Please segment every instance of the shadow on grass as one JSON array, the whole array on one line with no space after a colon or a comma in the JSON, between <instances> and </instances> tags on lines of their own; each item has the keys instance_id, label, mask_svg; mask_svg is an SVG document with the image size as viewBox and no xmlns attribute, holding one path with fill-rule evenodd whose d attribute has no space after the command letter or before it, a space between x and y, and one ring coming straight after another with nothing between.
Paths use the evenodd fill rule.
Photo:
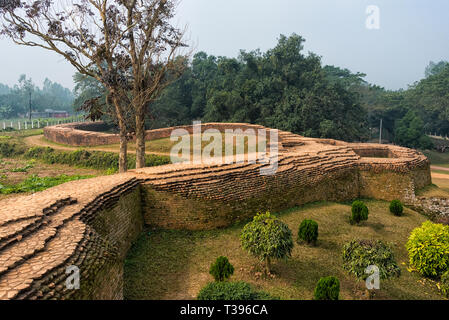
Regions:
<instances>
[{"instance_id":1,"label":"shadow on grass","mask_svg":"<svg viewBox=\"0 0 449 320\"><path fill-rule=\"evenodd\" d=\"M195 245L194 236L188 232L176 231L151 231L147 229L140 235L138 239L131 248L125 260L124 271L124 298L130 300L157 300L174 298L173 293L183 291L179 289L183 286L183 274L187 273L189 258L192 251ZM180 296L176 299L188 298Z\"/></svg>"}]
</instances>

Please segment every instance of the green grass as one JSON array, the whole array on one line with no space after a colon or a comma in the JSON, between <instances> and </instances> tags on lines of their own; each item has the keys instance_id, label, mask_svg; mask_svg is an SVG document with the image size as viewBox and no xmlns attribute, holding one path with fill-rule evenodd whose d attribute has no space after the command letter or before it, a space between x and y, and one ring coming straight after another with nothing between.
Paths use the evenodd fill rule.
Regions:
<instances>
[{"instance_id":1,"label":"green grass","mask_svg":"<svg viewBox=\"0 0 449 320\"><path fill-rule=\"evenodd\" d=\"M267 279L259 276L258 271L262 270L259 261L241 249L239 238L244 223L220 230L192 232L186 231L145 231L131 249L125 261L125 281L124 294L127 299L195 299L201 288L214 279L208 273L210 265L219 256L227 256L235 268L231 281L246 281L256 288L283 299L312 299L316 283L322 277L333 275L341 281L341 299L366 299L364 281L359 281L343 270L341 253L344 244L353 239L379 239L391 244L402 273L401 278L381 281L381 290L376 294L375 299L442 299L435 282L422 278L419 274L407 271L408 257L405 247L410 232L427 219L406 207L403 216L397 217L391 214L388 209L389 203L381 201L369 200L365 202L370 209L369 220L353 227L349 222L351 208L349 204L333 203L316 203L288 210L278 215L282 221L288 224L295 238L301 221L306 218L316 220L319 225L319 236L317 246L300 245L295 244L292 254L292 258L287 261L277 261L272 264L276 278Z\"/></svg>"},{"instance_id":2,"label":"green grass","mask_svg":"<svg viewBox=\"0 0 449 320\"><path fill-rule=\"evenodd\" d=\"M431 150L426 150L421 152L428 157L431 162L431 164L440 166L447 167L449 168L449 152L443 153Z\"/></svg>"},{"instance_id":3,"label":"green grass","mask_svg":"<svg viewBox=\"0 0 449 320\"><path fill-rule=\"evenodd\" d=\"M88 176L72 175L74 176L61 175L54 177L40 177L36 175L31 175L24 181L16 185L0 185L0 193L4 194L23 193L32 192L32 193L44 190L55 186L61 184L71 181L76 180L91 178L93 176Z\"/></svg>"},{"instance_id":4,"label":"green grass","mask_svg":"<svg viewBox=\"0 0 449 320\"><path fill-rule=\"evenodd\" d=\"M27 163L25 166L11 169L10 171L13 172L17 173L18 172L26 172L24 173L28 172L28 170L34 167L34 164L30 162L31 163Z\"/></svg>"},{"instance_id":5,"label":"green grass","mask_svg":"<svg viewBox=\"0 0 449 320\"><path fill-rule=\"evenodd\" d=\"M442 174L449 175L449 171L444 170L440 170L434 169L433 168L432 173L437 173Z\"/></svg>"},{"instance_id":6,"label":"green grass","mask_svg":"<svg viewBox=\"0 0 449 320\"><path fill-rule=\"evenodd\" d=\"M6 157L30 159L40 160L48 164L65 164L73 166L103 170L118 170L119 153L98 151L92 151L84 149L67 150L63 151L54 149L49 147L30 147L24 144L23 140L19 139L12 139L14 140L4 142L0 141L0 156ZM167 156L148 154L146 156L146 166L156 166L170 163L170 158ZM135 155L128 153L128 169L135 169Z\"/></svg>"}]
</instances>

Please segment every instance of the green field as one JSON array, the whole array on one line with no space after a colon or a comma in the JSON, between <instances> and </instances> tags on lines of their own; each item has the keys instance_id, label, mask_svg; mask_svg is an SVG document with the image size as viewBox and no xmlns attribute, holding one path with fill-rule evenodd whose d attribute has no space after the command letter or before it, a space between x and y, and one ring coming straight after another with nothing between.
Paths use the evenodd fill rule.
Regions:
<instances>
[{"instance_id":1,"label":"green field","mask_svg":"<svg viewBox=\"0 0 449 320\"><path fill-rule=\"evenodd\" d=\"M381 290L376 294L375 299L442 299L435 282L421 277L416 273L408 271L408 259L405 244L412 229L420 225L426 218L414 211L405 208L405 216L397 217L388 212L388 202L369 200L367 204L370 211L369 220L357 227L349 223L350 205L346 204L320 202L285 211L279 214L280 219L289 225L295 239L299 225L304 218L313 219L319 223L319 239L316 247L295 244L291 258L287 261L277 261L273 266L275 278L264 278L257 275L262 269L260 262L243 251L240 246L239 237L243 224L220 230L196 232L180 231L146 230L131 249L125 263L125 298L130 299L194 299L203 286L214 279L208 273L210 264L219 256L227 256L236 269L231 281L243 280L251 283L254 287L284 299L312 299L315 286L320 277L333 275L339 278L341 285L341 299L366 299L366 291L363 281L359 281L342 269L341 253L343 244L353 239L380 239L391 244L397 261L402 273L400 277L381 282Z\"/></svg>"}]
</instances>

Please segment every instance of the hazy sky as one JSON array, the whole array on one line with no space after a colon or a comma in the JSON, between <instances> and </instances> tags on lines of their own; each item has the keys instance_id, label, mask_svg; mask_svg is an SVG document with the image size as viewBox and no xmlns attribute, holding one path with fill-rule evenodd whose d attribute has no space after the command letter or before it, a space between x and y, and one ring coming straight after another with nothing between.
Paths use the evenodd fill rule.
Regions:
<instances>
[{"instance_id":1,"label":"hazy sky","mask_svg":"<svg viewBox=\"0 0 449 320\"><path fill-rule=\"evenodd\" d=\"M183 0L179 6L176 22L180 25L188 24L188 36L197 51L201 50L213 55L237 56L240 49L251 50L259 48L264 51L275 46L279 35L297 33L306 38L305 51L311 51L323 57L323 64L331 64L368 74L366 80L390 89L404 88L423 77L424 70L429 61L449 60L449 0L268 0ZM7 39L0 39L0 82L11 85L17 82L19 75L24 73L32 77L36 84L41 85L45 77L58 82L69 88L73 88L72 76L75 70L59 56L37 48L29 48L15 45ZM367 15L366 10L369 5L376 5L380 11L380 29L371 30L366 28Z\"/></svg>"}]
</instances>

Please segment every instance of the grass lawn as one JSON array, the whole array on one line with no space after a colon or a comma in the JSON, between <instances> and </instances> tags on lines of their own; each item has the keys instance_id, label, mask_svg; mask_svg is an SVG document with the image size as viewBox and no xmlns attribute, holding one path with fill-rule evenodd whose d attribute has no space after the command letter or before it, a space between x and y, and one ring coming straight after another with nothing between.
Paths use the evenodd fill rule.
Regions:
<instances>
[{"instance_id":1,"label":"grass lawn","mask_svg":"<svg viewBox=\"0 0 449 320\"><path fill-rule=\"evenodd\" d=\"M432 150L426 150L421 152L428 157L431 162L432 165L436 165L449 168L449 152L442 153Z\"/></svg>"},{"instance_id":2,"label":"grass lawn","mask_svg":"<svg viewBox=\"0 0 449 320\"><path fill-rule=\"evenodd\" d=\"M407 208L403 217L397 217L389 213L387 202L372 200L366 201L370 211L369 220L358 226L349 225L350 205L346 204L320 202L289 210L278 215L280 219L287 223L292 231L295 241L299 225L304 218L315 219L319 225L319 239L316 247L295 244L291 258L287 261L278 261L273 264L275 278L271 279L262 278L256 274L262 268L260 262L240 248L239 236L244 224L218 230L197 232L148 230L143 233L131 249L125 262L125 299L195 299L201 288L213 279L208 272L211 263L220 255L227 256L236 269L231 280L243 280L253 284L256 289L262 290L284 299L311 299L316 284L320 277L332 275L338 277L341 283L341 299L366 299L364 282L356 280L354 276L348 275L342 268L341 252L343 244L353 239L380 239L391 244L402 273L400 278L381 281L381 290L376 294L375 299L442 299L435 282L423 278L418 274L407 271L408 259L405 244L411 231L427 219L421 215Z\"/></svg>"}]
</instances>

